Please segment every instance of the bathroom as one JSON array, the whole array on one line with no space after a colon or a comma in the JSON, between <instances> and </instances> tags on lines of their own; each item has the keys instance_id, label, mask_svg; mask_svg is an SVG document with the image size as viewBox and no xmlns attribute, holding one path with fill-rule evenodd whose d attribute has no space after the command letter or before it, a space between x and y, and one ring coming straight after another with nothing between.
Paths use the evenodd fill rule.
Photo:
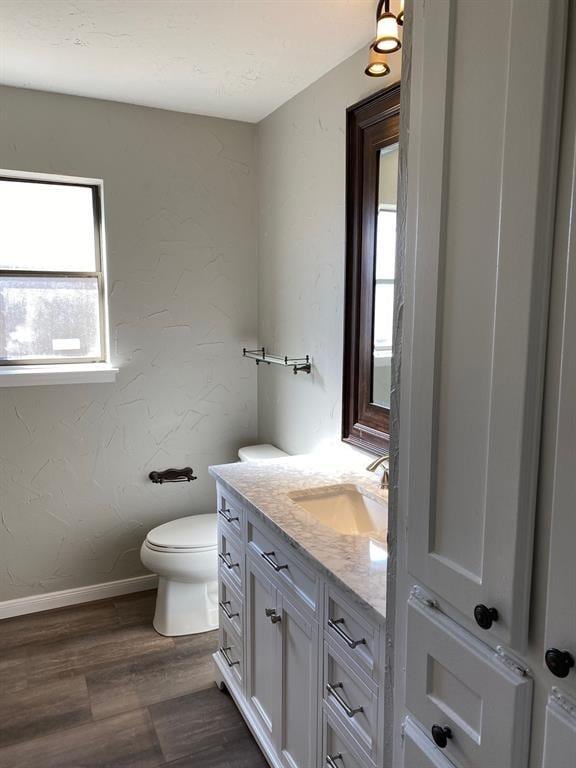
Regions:
<instances>
[{"instance_id":1,"label":"bathroom","mask_svg":"<svg viewBox=\"0 0 576 768\"><path fill-rule=\"evenodd\" d=\"M576 172L576 9L573 0L390 0L217 0L0 0L0 768L157 768L576 768L576 583L574 497L576 349L576 286L573 267ZM43 324L21 302L33 282L62 301ZM84 303L68 305L62 288L73 279Z\"/></svg>"}]
</instances>

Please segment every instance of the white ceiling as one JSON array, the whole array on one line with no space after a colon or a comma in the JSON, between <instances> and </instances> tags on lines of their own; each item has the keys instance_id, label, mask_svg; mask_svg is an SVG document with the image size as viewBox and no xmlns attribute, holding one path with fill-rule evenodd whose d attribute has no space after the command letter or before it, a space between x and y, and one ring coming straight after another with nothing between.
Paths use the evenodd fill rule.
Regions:
<instances>
[{"instance_id":1,"label":"white ceiling","mask_svg":"<svg viewBox=\"0 0 576 768\"><path fill-rule=\"evenodd\" d=\"M0 0L0 84L81 95L181 111L256 122L366 44L373 34L376 0Z\"/></svg>"}]
</instances>

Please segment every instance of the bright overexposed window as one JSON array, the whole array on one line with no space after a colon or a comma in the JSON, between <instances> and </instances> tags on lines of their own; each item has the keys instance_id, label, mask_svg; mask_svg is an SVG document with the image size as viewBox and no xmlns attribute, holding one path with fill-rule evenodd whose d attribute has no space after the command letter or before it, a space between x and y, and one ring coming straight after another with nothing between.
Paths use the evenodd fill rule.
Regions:
<instances>
[{"instance_id":1,"label":"bright overexposed window","mask_svg":"<svg viewBox=\"0 0 576 768\"><path fill-rule=\"evenodd\" d=\"M81 182L26 178L4 177L0 176L0 365L99 363L106 361L106 316L102 245L100 185Z\"/></svg>"}]
</instances>

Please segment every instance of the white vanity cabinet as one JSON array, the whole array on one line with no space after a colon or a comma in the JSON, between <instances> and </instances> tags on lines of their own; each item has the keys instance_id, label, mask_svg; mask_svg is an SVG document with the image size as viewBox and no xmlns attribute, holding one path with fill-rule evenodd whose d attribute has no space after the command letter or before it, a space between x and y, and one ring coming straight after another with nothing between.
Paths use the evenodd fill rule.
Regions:
<instances>
[{"instance_id":1,"label":"white vanity cabinet","mask_svg":"<svg viewBox=\"0 0 576 768\"><path fill-rule=\"evenodd\" d=\"M218 495L219 517L220 566L219 577L221 647L215 655L217 681L226 685L273 768L383 768L383 622L378 620L356 599L342 590L274 530L272 525L235 494L220 486Z\"/></svg>"}]
</instances>

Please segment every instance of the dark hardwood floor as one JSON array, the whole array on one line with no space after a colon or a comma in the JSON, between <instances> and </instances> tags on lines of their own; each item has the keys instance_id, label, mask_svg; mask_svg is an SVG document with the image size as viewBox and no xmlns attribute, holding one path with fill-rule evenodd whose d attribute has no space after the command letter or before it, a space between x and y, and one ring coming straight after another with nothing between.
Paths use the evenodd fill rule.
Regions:
<instances>
[{"instance_id":1,"label":"dark hardwood floor","mask_svg":"<svg viewBox=\"0 0 576 768\"><path fill-rule=\"evenodd\" d=\"M266 762L229 695L219 691L213 683L211 655L217 646L217 632L179 638L163 638L152 629L155 592L148 592L106 601L0 621L0 768L192 768L266 768Z\"/></svg>"}]
</instances>

